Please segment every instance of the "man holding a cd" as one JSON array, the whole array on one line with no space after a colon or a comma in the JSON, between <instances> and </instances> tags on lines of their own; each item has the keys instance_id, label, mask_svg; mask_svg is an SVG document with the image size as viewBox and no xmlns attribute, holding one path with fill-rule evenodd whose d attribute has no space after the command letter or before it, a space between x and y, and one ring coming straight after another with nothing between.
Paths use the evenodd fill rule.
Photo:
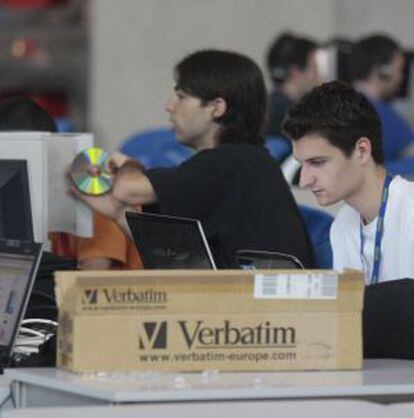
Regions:
<instances>
[{"instance_id":1,"label":"man holding a cd","mask_svg":"<svg viewBox=\"0 0 414 418\"><path fill-rule=\"evenodd\" d=\"M124 212L138 205L149 211L156 205L162 214L199 219L203 225L217 265L222 268L237 268L236 251L243 249L283 252L295 256L308 268L312 265L311 246L296 204L278 164L264 147L264 139L260 134L264 120L266 108L266 92L262 73L256 63L247 57L237 53L215 50L203 50L185 57L175 68L176 91L166 104L172 126L180 142L195 149L197 153L178 167L143 170L139 162L129 161L119 167L113 177L113 186L107 193L97 196L74 190L74 194L100 213L115 220L129 233Z\"/></svg>"}]
</instances>

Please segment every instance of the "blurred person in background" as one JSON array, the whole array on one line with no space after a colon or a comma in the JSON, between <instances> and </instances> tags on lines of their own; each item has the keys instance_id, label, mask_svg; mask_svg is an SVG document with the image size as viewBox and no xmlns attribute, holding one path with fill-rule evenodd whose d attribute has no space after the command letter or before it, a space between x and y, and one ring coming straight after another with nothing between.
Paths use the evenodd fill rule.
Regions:
<instances>
[{"instance_id":1,"label":"blurred person in background","mask_svg":"<svg viewBox=\"0 0 414 418\"><path fill-rule=\"evenodd\" d=\"M366 96L374 106L379 115L382 127L383 145L383 150L386 163L401 159L401 158L414 156L414 131L406 119L396 110L391 101L399 90L403 81L405 61L402 49L398 42L390 37L382 34L374 34L362 38L353 45L351 56L351 70L355 88Z\"/></svg>"},{"instance_id":2,"label":"blurred person in background","mask_svg":"<svg viewBox=\"0 0 414 418\"><path fill-rule=\"evenodd\" d=\"M283 137L282 128L282 122L290 106L295 103L306 93L321 82L316 59L317 43L310 38L300 37L290 33L283 33L274 40L267 53L267 68L273 84L273 89L269 98L269 106L265 133L272 136Z\"/></svg>"}]
</instances>

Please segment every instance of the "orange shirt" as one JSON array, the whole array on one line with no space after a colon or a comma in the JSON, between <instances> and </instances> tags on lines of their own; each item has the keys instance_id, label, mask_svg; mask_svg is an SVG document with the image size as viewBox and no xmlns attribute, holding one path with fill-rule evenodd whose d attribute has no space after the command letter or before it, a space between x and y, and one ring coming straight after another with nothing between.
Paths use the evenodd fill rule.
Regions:
<instances>
[{"instance_id":1,"label":"orange shirt","mask_svg":"<svg viewBox=\"0 0 414 418\"><path fill-rule=\"evenodd\" d=\"M97 213L94 213L94 234L92 238L82 238L64 233L50 233L50 238L52 242L52 253L59 255L63 255L74 258L81 261L96 258L106 258L112 260L114 269L142 269L143 267L139 254L133 241L125 235L116 222L105 217Z\"/></svg>"}]
</instances>

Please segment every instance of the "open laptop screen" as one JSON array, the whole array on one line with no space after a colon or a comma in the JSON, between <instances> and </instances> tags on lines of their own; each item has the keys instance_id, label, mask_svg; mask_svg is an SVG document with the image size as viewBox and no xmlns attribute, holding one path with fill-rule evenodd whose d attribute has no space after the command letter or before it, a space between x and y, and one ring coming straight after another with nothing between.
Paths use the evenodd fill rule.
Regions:
<instances>
[{"instance_id":1,"label":"open laptop screen","mask_svg":"<svg viewBox=\"0 0 414 418\"><path fill-rule=\"evenodd\" d=\"M128 224L141 257L145 269L216 269L214 261L201 224L198 220L163 215L144 213L127 212L126 216Z\"/></svg>"},{"instance_id":2,"label":"open laptop screen","mask_svg":"<svg viewBox=\"0 0 414 418\"><path fill-rule=\"evenodd\" d=\"M9 357L12 351L15 339L30 296L34 280L37 270L40 258L42 245L36 243L14 244L9 246L2 241L0 244L0 357L3 363L5 358Z\"/></svg>"}]
</instances>

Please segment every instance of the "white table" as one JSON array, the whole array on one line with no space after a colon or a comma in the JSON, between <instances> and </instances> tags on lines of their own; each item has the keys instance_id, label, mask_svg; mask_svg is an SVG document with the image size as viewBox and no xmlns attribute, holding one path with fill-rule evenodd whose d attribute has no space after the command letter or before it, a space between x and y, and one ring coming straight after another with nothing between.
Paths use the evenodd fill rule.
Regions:
<instances>
[{"instance_id":1,"label":"white table","mask_svg":"<svg viewBox=\"0 0 414 418\"><path fill-rule=\"evenodd\" d=\"M414 404L396 404L386 405L358 400L291 400L289 401L246 401L173 403L140 404L113 406L101 406L30 408L17 409L5 411L2 418L127 418L166 418L212 418L227 418L231 417L244 418L256 418L260 417L273 418L366 418L413 418Z\"/></svg>"},{"instance_id":2,"label":"white table","mask_svg":"<svg viewBox=\"0 0 414 418\"><path fill-rule=\"evenodd\" d=\"M363 399L384 403L404 401L414 401L414 361L392 360L366 360L362 371L289 372L246 373L194 373L164 374L142 373L111 375L77 375L52 368L42 369L6 369L6 377L12 384L12 396L17 407L115 404L130 403L202 401L316 399Z\"/></svg>"},{"instance_id":3,"label":"white table","mask_svg":"<svg viewBox=\"0 0 414 418\"><path fill-rule=\"evenodd\" d=\"M7 408L11 407L10 396L11 393L10 388L10 384L8 380L3 376L5 375L0 375L0 416L2 416L2 411L6 409Z\"/></svg>"},{"instance_id":4,"label":"white table","mask_svg":"<svg viewBox=\"0 0 414 418\"><path fill-rule=\"evenodd\" d=\"M9 385L2 382L0 384L0 405L4 405L2 404L7 401L7 400L10 395L10 389Z\"/></svg>"}]
</instances>

